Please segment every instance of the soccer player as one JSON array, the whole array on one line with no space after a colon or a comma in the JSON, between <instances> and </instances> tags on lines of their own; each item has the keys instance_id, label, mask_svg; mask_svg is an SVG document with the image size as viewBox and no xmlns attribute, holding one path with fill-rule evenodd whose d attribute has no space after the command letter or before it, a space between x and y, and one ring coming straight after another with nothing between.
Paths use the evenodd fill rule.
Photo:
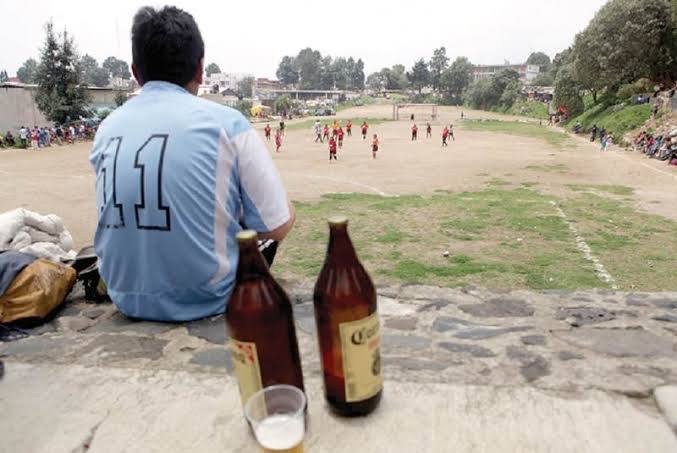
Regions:
<instances>
[{"instance_id":1,"label":"soccer player","mask_svg":"<svg viewBox=\"0 0 677 453\"><path fill-rule=\"evenodd\" d=\"M316 120L316 121L314 125L314 132L316 137L315 139L315 143L319 142L323 144L322 133L322 129L321 124L319 120Z\"/></svg>"},{"instance_id":2,"label":"soccer player","mask_svg":"<svg viewBox=\"0 0 677 453\"><path fill-rule=\"evenodd\" d=\"M368 128L369 127L366 121L364 121L361 126L361 129L363 140L367 140L366 139Z\"/></svg>"},{"instance_id":3,"label":"soccer player","mask_svg":"<svg viewBox=\"0 0 677 453\"><path fill-rule=\"evenodd\" d=\"M329 139L330 135L329 134L329 128L328 124L325 124L323 130L323 138L325 139Z\"/></svg>"},{"instance_id":4,"label":"soccer player","mask_svg":"<svg viewBox=\"0 0 677 453\"><path fill-rule=\"evenodd\" d=\"M432 136L432 131L431 124L429 123L427 123L426 128L426 138L431 138Z\"/></svg>"},{"instance_id":5,"label":"soccer player","mask_svg":"<svg viewBox=\"0 0 677 453\"><path fill-rule=\"evenodd\" d=\"M348 120L346 124L346 133L348 137L352 136L352 131L351 133L352 125L352 121L350 120Z\"/></svg>"},{"instance_id":6,"label":"soccer player","mask_svg":"<svg viewBox=\"0 0 677 453\"><path fill-rule=\"evenodd\" d=\"M379 141L376 133L373 135L372 146L372 155L374 160L376 157L376 153L378 152L379 146Z\"/></svg>"},{"instance_id":7,"label":"soccer player","mask_svg":"<svg viewBox=\"0 0 677 453\"><path fill-rule=\"evenodd\" d=\"M280 123L279 124L279 131L281 135L284 135L285 131L285 124L284 119L281 119Z\"/></svg>"},{"instance_id":8,"label":"soccer player","mask_svg":"<svg viewBox=\"0 0 677 453\"><path fill-rule=\"evenodd\" d=\"M341 148L342 148L343 144L344 132L342 128L340 127L339 126L337 134L338 140L338 147Z\"/></svg>"},{"instance_id":9,"label":"soccer player","mask_svg":"<svg viewBox=\"0 0 677 453\"><path fill-rule=\"evenodd\" d=\"M280 152L280 149L282 145L282 131L281 129L277 129L275 133L275 138L276 152Z\"/></svg>"},{"instance_id":10,"label":"soccer player","mask_svg":"<svg viewBox=\"0 0 677 453\"><path fill-rule=\"evenodd\" d=\"M447 141L449 133L449 130L447 126L445 126L442 132L442 145L443 147L447 147L448 146Z\"/></svg>"},{"instance_id":11,"label":"soccer player","mask_svg":"<svg viewBox=\"0 0 677 453\"><path fill-rule=\"evenodd\" d=\"M449 135L455 143L454 128L453 124L450 124L449 129Z\"/></svg>"},{"instance_id":12,"label":"soccer player","mask_svg":"<svg viewBox=\"0 0 677 453\"><path fill-rule=\"evenodd\" d=\"M271 128L269 123L265 126L264 131L265 137L267 141L270 141L271 137Z\"/></svg>"},{"instance_id":13,"label":"soccer player","mask_svg":"<svg viewBox=\"0 0 677 453\"><path fill-rule=\"evenodd\" d=\"M238 261L237 235L243 225L258 232L259 238L281 241L293 226L295 215L280 177L264 142L246 118L236 110L196 96L204 75L204 44L198 27L191 15L175 7L142 7L134 16L132 30L132 71L142 90L104 120L98 129L89 159L96 172L96 210L98 219L94 250L99 257L100 273L112 301L123 314L135 318L160 321L186 321L223 314L234 286Z\"/></svg>"},{"instance_id":14,"label":"soccer player","mask_svg":"<svg viewBox=\"0 0 677 453\"><path fill-rule=\"evenodd\" d=\"M331 137L329 141L329 159L331 162L332 158L337 161L337 145L336 141L334 137Z\"/></svg>"},{"instance_id":15,"label":"soccer player","mask_svg":"<svg viewBox=\"0 0 677 453\"><path fill-rule=\"evenodd\" d=\"M414 123L411 129L411 140L413 141L417 141L417 131L418 129L416 124Z\"/></svg>"}]
</instances>

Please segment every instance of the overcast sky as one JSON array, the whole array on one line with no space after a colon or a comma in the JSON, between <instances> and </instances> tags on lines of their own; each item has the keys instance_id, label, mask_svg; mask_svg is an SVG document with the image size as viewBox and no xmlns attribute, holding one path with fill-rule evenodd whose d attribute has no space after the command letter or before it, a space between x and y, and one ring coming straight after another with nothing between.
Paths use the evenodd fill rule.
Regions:
<instances>
[{"instance_id":1,"label":"overcast sky","mask_svg":"<svg viewBox=\"0 0 677 453\"><path fill-rule=\"evenodd\" d=\"M582 30L606 0L473 0L469 1L435 0L406 2L355 0L329 1L264 0L252 1L176 1L171 3L192 13L202 32L206 47L206 62L217 62L224 72L248 72L260 77L273 77L282 56L296 54L302 48L309 46L331 56L353 56L364 60L366 74L399 62L409 67L420 57L430 58L434 48L445 46L449 57L468 56L473 63L490 64L508 60L513 63L523 62L532 51L542 50L552 56L571 44L576 33ZM79 54L91 54L100 62L110 54L131 62L130 28L135 10L149 2L126 0L97 1L3 0L2 12L0 67L13 76L26 58L37 57L44 38L44 25L51 17L57 30L67 29L75 38Z\"/></svg>"}]
</instances>

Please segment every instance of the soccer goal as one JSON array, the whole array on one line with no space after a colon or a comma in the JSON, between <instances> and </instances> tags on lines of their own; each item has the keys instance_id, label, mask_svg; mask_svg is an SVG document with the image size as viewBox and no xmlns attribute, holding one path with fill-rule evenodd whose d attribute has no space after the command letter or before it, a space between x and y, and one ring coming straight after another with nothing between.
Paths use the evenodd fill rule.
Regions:
<instances>
[{"instance_id":1,"label":"soccer goal","mask_svg":"<svg viewBox=\"0 0 677 453\"><path fill-rule=\"evenodd\" d=\"M415 121L435 121L438 117L438 105L434 104L395 104L393 107L393 120L397 121L402 120L411 120L412 114Z\"/></svg>"}]
</instances>

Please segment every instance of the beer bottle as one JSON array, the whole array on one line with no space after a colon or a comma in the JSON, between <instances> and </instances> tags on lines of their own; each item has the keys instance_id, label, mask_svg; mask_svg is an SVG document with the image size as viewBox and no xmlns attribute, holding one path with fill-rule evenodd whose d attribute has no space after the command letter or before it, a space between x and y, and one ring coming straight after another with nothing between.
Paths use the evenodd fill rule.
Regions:
<instances>
[{"instance_id":1,"label":"beer bottle","mask_svg":"<svg viewBox=\"0 0 677 453\"><path fill-rule=\"evenodd\" d=\"M230 350L243 404L255 393L263 388L276 384L284 384L293 385L304 391L302 370L291 303L283 289L273 278L258 248L256 231L245 230L236 235L239 246L239 258L235 287L226 308L226 324L230 339Z\"/></svg>"},{"instance_id":2,"label":"beer bottle","mask_svg":"<svg viewBox=\"0 0 677 453\"><path fill-rule=\"evenodd\" d=\"M369 276L357 257L347 231L348 218L337 216L329 219L330 236L325 262L314 289L314 305L324 379L325 397L331 409L339 415L350 416L367 415L376 408L381 398L383 381L381 371L379 322L375 289Z\"/></svg>"}]
</instances>

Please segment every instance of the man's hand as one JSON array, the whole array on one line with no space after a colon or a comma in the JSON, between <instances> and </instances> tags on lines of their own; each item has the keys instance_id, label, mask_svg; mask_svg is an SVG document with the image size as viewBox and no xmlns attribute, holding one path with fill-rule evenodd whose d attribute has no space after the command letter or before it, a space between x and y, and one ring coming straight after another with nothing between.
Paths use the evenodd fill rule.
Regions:
<instances>
[{"instance_id":1,"label":"man's hand","mask_svg":"<svg viewBox=\"0 0 677 453\"><path fill-rule=\"evenodd\" d=\"M288 200L289 217L288 221L271 231L267 232L259 232L258 234L259 238L264 239L271 239L279 242L283 240L287 235L292 228L295 222L296 216L295 210L292 204Z\"/></svg>"}]
</instances>

